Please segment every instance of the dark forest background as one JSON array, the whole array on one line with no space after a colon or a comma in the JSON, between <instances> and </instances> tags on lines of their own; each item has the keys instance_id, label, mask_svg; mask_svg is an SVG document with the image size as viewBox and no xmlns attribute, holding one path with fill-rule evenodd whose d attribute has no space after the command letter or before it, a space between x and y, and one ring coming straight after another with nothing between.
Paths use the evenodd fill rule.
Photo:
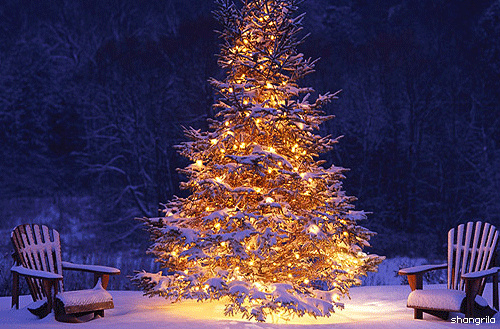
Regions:
<instances>
[{"instance_id":1,"label":"dark forest background","mask_svg":"<svg viewBox=\"0 0 500 329\"><path fill-rule=\"evenodd\" d=\"M8 232L17 224L27 222L46 222L61 232L66 248L84 258L86 253L119 267L133 259L135 268L150 270L147 259L141 264L149 240L136 217L157 216L159 204L185 192L178 189L182 177L175 169L188 164L172 147L184 140L182 125L207 130L206 119L214 116L212 106L216 96L206 79L225 76L216 63L220 40L214 30L220 28L210 12L216 8L212 0L79 0L53 0L49 1L3 0L0 7L0 217L3 263L10 259ZM303 32L311 34L300 49L307 57L320 58L315 71L301 83L322 92L342 90L339 99L323 109L337 117L322 127L322 135L344 136L333 152L322 156L329 162L350 169L343 184L348 193L357 197L356 207L372 213L363 225L379 233L368 251L389 256L444 257L446 232L453 225L478 218L500 226L500 1L487 0L337 0L306 0L300 8L307 13Z\"/></svg>"}]
</instances>

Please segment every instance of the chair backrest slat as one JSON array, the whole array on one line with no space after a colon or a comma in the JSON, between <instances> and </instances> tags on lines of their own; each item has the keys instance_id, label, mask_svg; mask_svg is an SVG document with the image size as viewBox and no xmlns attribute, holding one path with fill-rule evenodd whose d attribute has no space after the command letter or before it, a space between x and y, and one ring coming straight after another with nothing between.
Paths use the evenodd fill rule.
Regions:
<instances>
[{"instance_id":1,"label":"chair backrest slat","mask_svg":"<svg viewBox=\"0 0 500 329\"><path fill-rule=\"evenodd\" d=\"M481 270L481 265L482 261L485 251L484 247L486 243L487 236L488 234L487 233L490 225L489 223L485 223L483 229L481 238L481 242L479 246L478 247L478 258L476 262L475 271L477 271Z\"/></svg>"},{"instance_id":2,"label":"chair backrest slat","mask_svg":"<svg viewBox=\"0 0 500 329\"><path fill-rule=\"evenodd\" d=\"M467 266L469 257L470 257L471 248L470 247L471 237L473 229L473 224L472 222L468 222L466 227L465 236L465 240L463 246L463 256L461 262L462 266L461 267L460 276L468 272L468 268ZM462 285L464 284L463 280L460 280L460 290L463 290L464 288Z\"/></svg>"},{"instance_id":3,"label":"chair backrest slat","mask_svg":"<svg viewBox=\"0 0 500 329\"><path fill-rule=\"evenodd\" d=\"M12 235L12 240L15 247L19 260L24 267L53 273L62 274L62 264L59 233L55 230L49 230L48 226L28 225L21 225L15 228ZM41 279L31 279L27 278L28 284L32 295L35 300L41 299L43 292ZM59 291L63 291L63 284L61 279L58 287Z\"/></svg>"},{"instance_id":4,"label":"chair backrest slat","mask_svg":"<svg viewBox=\"0 0 500 329\"><path fill-rule=\"evenodd\" d=\"M35 244L33 245L35 250L33 252L37 255L38 255L40 267L37 269L39 270L51 272L51 270L48 265L47 260L47 250L46 245L42 239L42 234L41 236L40 228L38 225L34 225L33 228L34 233L36 240Z\"/></svg>"},{"instance_id":5,"label":"chair backrest slat","mask_svg":"<svg viewBox=\"0 0 500 329\"><path fill-rule=\"evenodd\" d=\"M454 236L455 230L453 227L448 233L448 255L447 282L447 287L448 289L452 289L452 281L453 283L452 277L452 273L454 266L453 260L454 248Z\"/></svg>"},{"instance_id":6,"label":"chair backrest slat","mask_svg":"<svg viewBox=\"0 0 500 329\"><path fill-rule=\"evenodd\" d=\"M452 228L448 233L448 289L464 290L465 286L461 276L468 273L487 269L491 267L493 257L498 241L499 232L497 231L496 227L488 223L475 222L477 223L468 222L467 225L461 224L456 228ZM484 288L485 280L483 280L481 286L481 292Z\"/></svg>"},{"instance_id":7,"label":"chair backrest slat","mask_svg":"<svg viewBox=\"0 0 500 329\"><path fill-rule=\"evenodd\" d=\"M491 226L488 233L487 243L486 244L483 248L484 248L483 259L481 265L481 269L479 270L486 270L488 266L492 256L494 252L492 252L493 247L492 245L495 235L497 235L498 234L493 226Z\"/></svg>"},{"instance_id":8,"label":"chair backrest slat","mask_svg":"<svg viewBox=\"0 0 500 329\"><path fill-rule=\"evenodd\" d=\"M43 270L41 262L39 255L36 250L33 249L33 246L36 246L36 239L32 230L31 226L27 226L25 232L25 233L22 237L24 243L24 247L22 251L26 256L30 263L31 268L38 270ZM37 226L33 227L36 231Z\"/></svg>"},{"instance_id":9,"label":"chair backrest slat","mask_svg":"<svg viewBox=\"0 0 500 329\"><path fill-rule=\"evenodd\" d=\"M58 273L56 265L54 261L55 248L54 247L53 242L50 237L49 230L46 226L42 226L42 232L44 248L42 250L47 261L47 271L54 273Z\"/></svg>"},{"instance_id":10,"label":"chair backrest slat","mask_svg":"<svg viewBox=\"0 0 500 329\"><path fill-rule=\"evenodd\" d=\"M453 272L452 289L457 289L457 288L459 281L459 276L461 265L460 267L461 261L461 256L463 248L462 242L464 225L462 224L457 227L456 246L453 262L454 266L453 267Z\"/></svg>"},{"instance_id":11,"label":"chair backrest slat","mask_svg":"<svg viewBox=\"0 0 500 329\"><path fill-rule=\"evenodd\" d=\"M62 267L62 256L60 242L60 237L58 231L54 230L52 230L54 247L54 257L55 263L54 267L56 272L62 275L63 272ZM62 288L61 286L61 290L62 292ZM61 283L62 285L62 280Z\"/></svg>"},{"instance_id":12,"label":"chair backrest slat","mask_svg":"<svg viewBox=\"0 0 500 329\"><path fill-rule=\"evenodd\" d=\"M474 267L478 258L478 253L479 241L481 233L481 227L482 223L480 221L476 222L474 233L474 237L472 243L471 257L468 269L474 269Z\"/></svg>"}]
</instances>

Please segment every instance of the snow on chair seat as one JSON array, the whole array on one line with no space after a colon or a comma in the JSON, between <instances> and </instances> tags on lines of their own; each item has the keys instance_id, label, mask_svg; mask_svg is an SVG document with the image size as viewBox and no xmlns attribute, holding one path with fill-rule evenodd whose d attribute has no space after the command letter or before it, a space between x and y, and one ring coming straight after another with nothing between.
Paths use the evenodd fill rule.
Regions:
<instances>
[{"instance_id":1,"label":"snow on chair seat","mask_svg":"<svg viewBox=\"0 0 500 329\"><path fill-rule=\"evenodd\" d=\"M465 292L457 290L447 289L434 289L430 290L413 290L408 297L407 306L413 308L423 308L427 309L448 311L455 312L460 312L461 306L463 301L466 296Z\"/></svg>"},{"instance_id":2,"label":"snow on chair seat","mask_svg":"<svg viewBox=\"0 0 500 329\"><path fill-rule=\"evenodd\" d=\"M65 314L98 310L111 309L114 307L113 303L113 299L110 293L103 288L99 280L98 284L92 289L73 291L67 291L56 294L56 305L59 301L64 308Z\"/></svg>"}]
</instances>

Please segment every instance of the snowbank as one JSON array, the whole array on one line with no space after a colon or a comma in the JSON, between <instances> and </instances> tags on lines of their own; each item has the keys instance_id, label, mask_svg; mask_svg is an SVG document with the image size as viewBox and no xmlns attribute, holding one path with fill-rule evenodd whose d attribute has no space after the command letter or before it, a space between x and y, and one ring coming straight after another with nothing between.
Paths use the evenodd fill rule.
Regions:
<instances>
[{"instance_id":1,"label":"snowbank","mask_svg":"<svg viewBox=\"0 0 500 329\"><path fill-rule=\"evenodd\" d=\"M337 311L331 318L321 318L315 319L311 317L298 318L286 323L280 320L276 323L259 323L245 321L239 318L230 318L223 316L224 304L219 301L200 303L193 301L171 304L161 298L151 298L143 297L141 292L135 291L111 291L115 305L115 309L105 311L105 317L91 321L85 324L68 324L56 322L52 315L41 320L32 315L25 307L31 302L30 296L21 296L21 310L10 309L10 297L0 297L0 328L65 328L72 326L87 329L101 328L140 329L162 328L177 329L225 329L238 328L253 329L284 328L321 329L332 328L332 323L336 329L355 328L383 329L390 328L478 328L476 324L459 324L444 321L428 315L424 315L424 320L413 320L413 310L406 307L407 296L410 292L409 286L364 286L351 289L351 300L345 298L345 310ZM500 316L496 315L494 324L482 323L479 328L499 328ZM491 287L487 286L484 297L491 303ZM443 285L429 285L425 289L443 288Z\"/></svg>"}]
</instances>

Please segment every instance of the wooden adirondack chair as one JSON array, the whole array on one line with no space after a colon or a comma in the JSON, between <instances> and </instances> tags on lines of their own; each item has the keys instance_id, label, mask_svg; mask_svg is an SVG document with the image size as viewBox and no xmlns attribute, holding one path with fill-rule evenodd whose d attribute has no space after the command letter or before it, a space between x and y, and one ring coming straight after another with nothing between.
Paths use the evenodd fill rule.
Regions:
<instances>
[{"instance_id":1,"label":"wooden adirondack chair","mask_svg":"<svg viewBox=\"0 0 500 329\"><path fill-rule=\"evenodd\" d=\"M40 317L44 317L54 309L57 320L67 322L82 322L80 319L98 316L104 316L104 310L114 308L112 296L105 290L109 280L109 275L115 275L120 274L120 270L115 268L102 266L74 264L62 261L59 233L55 229L50 230L47 226L26 224L17 226L11 234L11 239L14 246L13 256L16 263L11 270L13 276L12 307L19 308L19 276L25 277L34 302L41 301L38 305L29 310ZM94 289L65 292L63 288L63 270L76 270L94 273Z\"/></svg>"},{"instance_id":2,"label":"wooden adirondack chair","mask_svg":"<svg viewBox=\"0 0 500 329\"><path fill-rule=\"evenodd\" d=\"M412 291L408 297L407 306L414 309L414 319L423 319L423 312L445 319L449 317L449 312L464 312L466 317L473 317L475 304L479 301L475 298L482 295L488 275L493 277L493 304L497 311L499 310L498 278L500 267L493 267L499 234L495 226L488 223L468 222L466 226L462 224L448 232L448 263L437 265L424 265L399 270L399 275L408 275L408 281ZM439 269L447 269L447 289L441 289L423 290L423 276L426 272Z\"/></svg>"}]
</instances>

